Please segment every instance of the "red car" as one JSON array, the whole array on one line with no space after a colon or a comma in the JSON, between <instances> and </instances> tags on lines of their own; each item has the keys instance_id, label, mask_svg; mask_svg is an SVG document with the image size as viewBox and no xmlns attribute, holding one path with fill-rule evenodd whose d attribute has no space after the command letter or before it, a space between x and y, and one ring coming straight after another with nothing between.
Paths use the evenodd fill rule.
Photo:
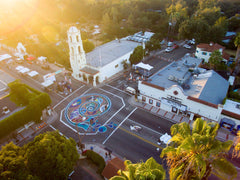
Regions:
<instances>
[{"instance_id":1,"label":"red car","mask_svg":"<svg viewBox=\"0 0 240 180\"><path fill-rule=\"evenodd\" d=\"M175 49L179 48L179 47L176 43L173 47L173 49Z\"/></svg>"}]
</instances>

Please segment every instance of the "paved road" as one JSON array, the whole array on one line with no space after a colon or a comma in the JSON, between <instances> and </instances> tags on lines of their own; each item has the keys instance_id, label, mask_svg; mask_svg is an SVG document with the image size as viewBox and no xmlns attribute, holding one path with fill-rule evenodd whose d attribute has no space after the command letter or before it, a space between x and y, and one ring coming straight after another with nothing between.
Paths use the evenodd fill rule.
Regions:
<instances>
[{"instance_id":1,"label":"paved road","mask_svg":"<svg viewBox=\"0 0 240 180\"><path fill-rule=\"evenodd\" d=\"M67 105L76 98L84 94L94 93L103 94L110 98L112 105L111 109L106 113L98 118L98 122L107 126L107 131L103 133L97 132L86 132L80 128L78 130L81 134L82 142L95 142L104 144L108 148L112 150L113 152L134 162L141 160L139 159L145 160L150 157L154 157L158 162L162 162L159 156L160 152L155 149L163 147L158 145L157 146L157 141L160 136L165 133L170 133L170 128L172 123L163 118L153 115L146 111L137 108L131 105L129 102L131 95L123 91L124 87L133 84L137 87L137 82L128 81L127 78L122 75L114 79L109 83L97 88L92 88L77 81L72 78L73 92L68 95L64 95L54 92L48 92L52 100L52 105L59 116L59 119L51 124L51 130L58 129L63 134L68 137L71 137L78 141L79 137L77 133L77 128L68 122L63 115ZM33 79L29 77L23 77L18 75L15 69L15 64L10 70L6 67L2 67L6 72L12 75L16 79L20 78L24 83L28 84L34 88L41 90L41 78L37 79ZM152 58L146 61L157 69L163 67L169 62L160 60L159 58ZM25 64L25 66L37 71L43 75L52 71L40 70L36 65L32 65ZM186 53L181 51L181 47L171 55L177 56L181 56ZM133 125L137 125L141 127L141 131L132 131L129 127ZM59 74L56 79L60 81L64 79L64 75ZM113 123L116 127L110 128L106 125ZM170 54L163 55L168 57Z\"/></svg>"}]
</instances>

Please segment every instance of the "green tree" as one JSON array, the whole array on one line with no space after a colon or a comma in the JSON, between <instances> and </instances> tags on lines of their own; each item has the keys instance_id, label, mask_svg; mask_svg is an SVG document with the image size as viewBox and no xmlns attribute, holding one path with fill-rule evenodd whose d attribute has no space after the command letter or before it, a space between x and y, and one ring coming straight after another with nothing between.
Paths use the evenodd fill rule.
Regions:
<instances>
[{"instance_id":1,"label":"green tree","mask_svg":"<svg viewBox=\"0 0 240 180\"><path fill-rule=\"evenodd\" d=\"M166 148L164 148L161 154L161 157L166 157L167 163L170 169L169 171L170 179L182 179L186 180L195 179L207 179L212 173L221 178L226 179L232 179L236 177L237 173L236 169L230 162L225 159L225 156L231 147L233 142L231 141L222 142L215 139L219 126L217 123L209 123L199 118L194 121L192 129L191 129L189 124L185 122L178 124L174 124L171 128L171 133L172 137L170 141L171 141Z\"/></svg>"},{"instance_id":2,"label":"green tree","mask_svg":"<svg viewBox=\"0 0 240 180\"><path fill-rule=\"evenodd\" d=\"M85 53L87 53L93 50L95 47L93 43L94 42L92 42L87 39L88 40L84 40L83 42L83 46Z\"/></svg>"},{"instance_id":3,"label":"green tree","mask_svg":"<svg viewBox=\"0 0 240 180\"><path fill-rule=\"evenodd\" d=\"M131 64L132 66L132 64L136 64L142 60L144 55L144 51L142 46L137 46L134 50L132 54L130 56L129 60Z\"/></svg>"},{"instance_id":4,"label":"green tree","mask_svg":"<svg viewBox=\"0 0 240 180\"><path fill-rule=\"evenodd\" d=\"M188 38L186 39L190 39L195 38L196 42L209 42L209 37L210 27L206 21L201 19L192 18L188 20L186 20L180 25L179 32L179 37L183 39Z\"/></svg>"},{"instance_id":5,"label":"green tree","mask_svg":"<svg viewBox=\"0 0 240 180\"><path fill-rule=\"evenodd\" d=\"M212 67L216 69L221 63L223 59L222 56L221 52L218 50L216 50L212 52L210 57L209 60L210 67Z\"/></svg>"},{"instance_id":6,"label":"green tree","mask_svg":"<svg viewBox=\"0 0 240 180\"><path fill-rule=\"evenodd\" d=\"M238 137L235 137L234 141L234 145L233 154L232 152L233 157L238 158L240 157L240 131L238 131L237 136Z\"/></svg>"},{"instance_id":7,"label":"green tree","mask_svg":"<svg viewBox=\"0 0 240 180\"><path fill-rule=\"evenodd\" d=\"M237 63L239 59L240 47L240 33L238 33L234 41L234 45L237 47L236 58L235 56L235 60Z\"/></svg>"},{"instance_id":8,"label":"green tree","mask_svg":"<svg viewBox=\"0 0 240 180\"><path fill-rule=\"evenodd\" d=\"M218 0L198 0L200 10L201 9L202 10L206 8L213 8L217 6Z\"/></svg>"},{"instance_id":9,"label":"green tree","mask_svg":"<svg viewBox=\"0 0 240 180\"><path fill-rule=\"evenodd\" d=\"M146 46L145 47L148 52L159 49L161 49L160 40L158 39L151 38L150 41L146 42Z\"/></svg>"},{"instance_id":10,"label":"green tree","mask_svg":"<svg viewBox=\"0 0 240 180\"><path fill-rule=\"evenodd\" d=\"M53 179L63 180L67 179L68 175L73 169L73 167L78 159L79 156L76 147L76 142L72 138L68 139L65 137L60 135L58 131L53 132L46 132L48 133L38 135L35 139L24 147L25 151L26 151L24 157L26 162L26 166L33 175L40 177L40 179L48 180Z\"/></svg>"},{"instance_id":11,"label":"green tree","mask_svg":"<svg viewBox=\"0 0 240 180\"><path fill-rule=\"evenodd\" d=\"M144 162L133 164L131 161L127 160L124 162L125 166L125 171L119 170L118 173L121 176L115 176L110 179L111 180L153 180L164 180L165 178L165 171L163 167L155 161L155 159L151 157L144 163Z\"/></svg>"},{"instance_id":12,"label":"green tree","mask_svg":"<svg viewBox=\"0 0 240 180\"><path fill-rule=\"evenodd\" d=\"M32 177L29 173L29 172L25 165L25 161L24 156L23 157L24 152L21 147L17 146L11 142L12 143L6 144L8 145L3 146L0 152L0 179L6 180L11 179L25 180L31 177Z\"/></svg>"}]
</instances>

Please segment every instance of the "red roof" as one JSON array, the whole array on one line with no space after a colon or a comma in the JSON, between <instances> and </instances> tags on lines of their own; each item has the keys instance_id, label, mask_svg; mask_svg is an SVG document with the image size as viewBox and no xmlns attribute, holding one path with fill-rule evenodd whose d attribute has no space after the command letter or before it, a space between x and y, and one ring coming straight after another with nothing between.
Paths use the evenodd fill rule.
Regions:
<instances>
[{"instance_id":1,"label":"red roof","mask_svg":"<svg viewBox=\"0 0 240 180\"><path fill-rule=\"evenodd\" d=\"M222 49L223 50L222 53L222 57L227 60L229 60L230 56L228 53L224 52L225 48L225 47L220 45L216 43L215 44L213 43L207 44L203 43L199 43L201 44L197 45L197 48L199 48L203 50L203 51L212 52L216 50Z\"/></svg>"},{"instance_id":2,"label":"red roof","mask_svg":"<svg viewBox=\"0 0 240 180\"><path fill-rule=\"evenodd\" d=\"M222 56L224 59L229 60L230 56L229 54L224 51L223 50Z\"/></svg>"},{"instance_id":3,"label":"red roof","mask_svg":"<svg viewBox=\"0 0 240 180\"><path fill-rule=\"evenodd\" d=\"M203 49L203 50L208 52L212 52L216 50L222 49L223 51L225 48L225 47L220 45L216 43L215 44L213 43L207 44L203 43L199 43L201 44L197 45L197 48Z\"/></svg>"},{"instance_id":4,"label":"red roof","mask_svg":"<svg viewBox=\"0 0 240 180\"><path fill-rule=\"evenodd\" d=\"M125 168L124 161L116 157L114 159L110 160L106 166L105 167L102 173L103 176L108 179L112 178L114 176L118 175L117 173L119 169L124 170Z\"/></svg>"}]
</instances>

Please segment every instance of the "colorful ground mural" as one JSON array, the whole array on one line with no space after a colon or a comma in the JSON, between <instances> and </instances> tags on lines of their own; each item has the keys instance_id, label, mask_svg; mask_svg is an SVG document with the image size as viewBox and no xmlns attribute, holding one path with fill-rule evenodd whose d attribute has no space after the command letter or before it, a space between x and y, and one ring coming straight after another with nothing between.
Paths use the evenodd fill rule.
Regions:
<instances>
[{"instance_id":1,"label":"colorful ground mural","mask_svg":"<svg viewBox=\"0 0 240 180\"><path fill-rule=\"evenodd\" d=\"M111 107L111 103L110 99L106 96L102 94L86 94L75 99L71 102L68 105L65 110L65 117L70 124L77 126L89 132L97 132L95 131L102 132L106 132L108 126L110 128L115 128L117 124L110 123L105 126L101 125L97 119L100 116L107 112Z\"/></svg>"}]
</instances>

